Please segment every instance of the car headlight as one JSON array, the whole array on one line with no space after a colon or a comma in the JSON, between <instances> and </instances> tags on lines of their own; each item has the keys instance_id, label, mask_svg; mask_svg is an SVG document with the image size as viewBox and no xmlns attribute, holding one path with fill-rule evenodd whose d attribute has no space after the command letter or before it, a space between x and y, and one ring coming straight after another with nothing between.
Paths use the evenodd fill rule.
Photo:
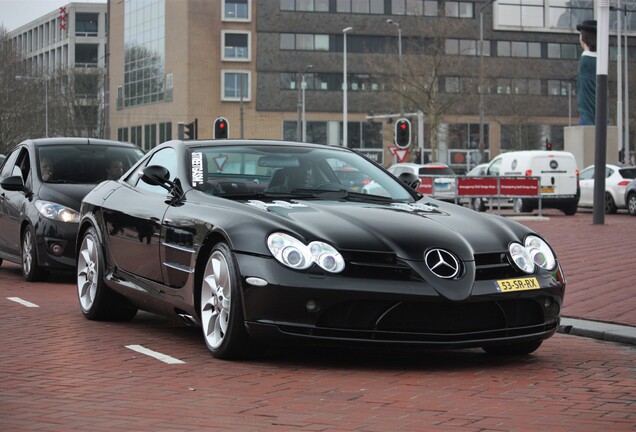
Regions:
<instances>
[{"instance_id":1,"label":"car headlight","mask_svg":"<svg viewBox=\"0 0 636 432\"><path fill-rule=\"evenodd\" d=\"M333 247L326 243L318 241L314 241L307 245L290 235L278 232L270 235L267 240L267 244L270 251L277 260L283 264L291 268L301 270L308 268L315 263L324 270L331 273L339 273L344 269L345 265L344 257Z\"/></svg>"},{"instance_id":2,"label":"car headlight","mask_svg":"<svg viewBox=\"0 0 636 432\"><path fill-rule=\"evenodd\" d=\"M556 259L551 249L545 241L538 237L530 235L525 240L525 245L515 242L511 243L509 247L509 251L512 259L516 266L521 270L529 274L534 272L536 265L546 270L553 270L556 266Z\"/></svg>"},{"instance_id":3,"label":"car headlight","mask_svg":"<svg viewBox=\"0 0 636 432\"><path fill-rule=\"evenodd\" d=\"M35 202L35 206L41 215L49 219L65 222L79 223L80 217L79 213L73 209L61 205L53 202L37 200Z\"/></svg>"},{"instance_id":4,"label":"car headlight","mask_svg":"<svg viewBox=\"0 0 636 432\"><path fill-rule=\"evenodd\" d=\"M548 244L540 238L535 236L528 236L525 241L525 246L535 265L547 270L553 270L556 266L556 259L554 254Z\"/></svg>"}]
</instances>

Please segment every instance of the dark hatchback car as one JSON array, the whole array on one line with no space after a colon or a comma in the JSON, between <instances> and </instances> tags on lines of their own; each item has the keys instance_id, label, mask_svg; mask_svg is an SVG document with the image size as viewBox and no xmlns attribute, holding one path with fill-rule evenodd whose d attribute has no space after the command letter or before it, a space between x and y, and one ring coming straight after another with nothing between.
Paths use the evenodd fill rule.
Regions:
<instances>
[{"instance_id":1,"label":"dark hatchback car","mask_svg":"<svg viewBox=\"0 0 636 432\"><path fill-rule=\"evenodd\" d=\"M170 141L152 150L118 182L102 182L83 199L78 237L77 287L80 309L91 320L133 319L138 309L174 317L202 327L207 348L218 358L235 358L253 354L264 345L283 343L404 345L453 348L483 347L487 352L521 354L532 352L557 330L566 281L558 261L548 243L529 228L514 221L425 197L414 190L413 173L404 173L401 179L350 149L306 143L245 140ZM385 190L386 196L361 193L342 183L335 171L344 166L362 172Z\"/></svg>"},{"instance_id":2,"label":"dark hatchback car","mask_svg":"<svg viewBox=\"0 0 636 432\"><path fill-rule=\"evenodd\" d=\"M129 168L140 159L143 153L138 147L132 144L106 140L83 138L48 138L23 141L9 153L0 171L0 263L5 260L21 264L25 280L32 281L44 278L49 270L73 270L76 264L75 243L79 219L79 211L82 198L99 183L110 177L122 176L124 168ZM112 170L111 165L115 166L120 170Z\"/></svg>"}]
</instances>

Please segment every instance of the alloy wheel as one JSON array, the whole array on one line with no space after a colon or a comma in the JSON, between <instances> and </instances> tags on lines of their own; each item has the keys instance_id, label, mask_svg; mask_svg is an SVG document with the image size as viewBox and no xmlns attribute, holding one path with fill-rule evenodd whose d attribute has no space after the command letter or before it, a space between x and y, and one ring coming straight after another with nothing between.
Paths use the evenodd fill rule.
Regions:
<instances>
[{"instance_id":1,"label":"alloy wheel","mask_svg":"<svg viewBox=\"0 0 636 432\"><path fill-rule=\"evenodd\" d=\"M230 317L232 283L230 271L226 258L221 252L217 250L212 253L209 259L204 272L201 294L201 317L204 336L209 346L213 349L219 348L223 342L227 334Z\"/></svg>"},{"instance_id":2,"label":"alloy wheel","mask_svg":"<svg viewBox=\"0 0 636 432\"><path fill-rule=\"evenodd\" d=\"M25 274L30 274L32 270L34 263L34 240L30 229L26 229L24 233L22 248L22 260L23 270Z\"/></svg>"},{"instance_id":3,"label":"alloy wheel","mask_svg":"<svg viewBox=\"0 0 636 432\"><path fill-rule=\"evenodd\" d=\"M95 240L91 235L86 235L82 242L79 253L77 267L77 283L79 298L82 309L86 311L90 310L95 300L99 278L98 269L99 262Z\"/></svg>"}]
</instances>

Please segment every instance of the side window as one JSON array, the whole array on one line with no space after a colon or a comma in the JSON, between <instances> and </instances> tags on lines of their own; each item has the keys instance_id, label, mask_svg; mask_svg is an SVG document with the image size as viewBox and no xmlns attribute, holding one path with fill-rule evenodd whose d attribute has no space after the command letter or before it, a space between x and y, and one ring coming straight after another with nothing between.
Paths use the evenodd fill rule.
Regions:
<instances>
[{"instance_id":1,"label":"side window","mask_svg":"<svg viewBox=\"0 0 636 432\"><path fill-rule=\"evenodd\" d=\"M581 180L588 180L593 178L594 176L594 169L592 168L588 169L587 169L581 172L579 178Z\"/></svg>"},{"instance_id":2,"label":"side window","mask_svg":"<svg viewBox=\"0 0 636 432\"><path fill-rule=\"evenodd\" d=\"M30 159L28 151L26 148L22 148L19 153L17 160L12 172L12 175L18 175L22 177L24 183L27 184L27 179L29 179L29 175L31 170L30 163Z\"/></svg>"},{"instance_id":3,"label":"side window","mask_svg":"<svg viewBox=\"0 0 636 432\"><path fill-rule=\"evenodd\" d=\"M605 174L606 178L608 178L613 174L614 170L610 168L606 168L606 172Z\"/></svg>"},{"instance_id":4,"label":"side window","mask_svg":"<svg viewBox=\"0 0 636 432\"><path fill-rule=\"evenodd\" d=\"M175 150L171 148L165 148L153 155L147 162L146 166L157 165L167 168L170 173L170 180L174 180L177 169L177 155ZM162 195L166 195L166 189L160 186L151 185L143 181L139 178L136 183L136 187L143 190Z\"/></svg>"},{"instance_id":5,"label":"side window","mask_svg":"<svg viewBox=\"0 0 636 432\"><path fill-rule=\"evenodd\" d=\"M497 159L491 163L491 164L488 168L486 174L489 175L495 176L499 176L502 160L501 158Z\"/></svg>"},{"instance_id":6,"label":"side window","mask_svg":"<svg viewBox=\"0 0 636 432\"><path fill-rule=\"evenodd\" d=\"M19 149L15 149L8 155L6 159L1 172L0 173L0 178L4 179L12 175L16 160L19 153Z\"/></svg>"}]
</instances>

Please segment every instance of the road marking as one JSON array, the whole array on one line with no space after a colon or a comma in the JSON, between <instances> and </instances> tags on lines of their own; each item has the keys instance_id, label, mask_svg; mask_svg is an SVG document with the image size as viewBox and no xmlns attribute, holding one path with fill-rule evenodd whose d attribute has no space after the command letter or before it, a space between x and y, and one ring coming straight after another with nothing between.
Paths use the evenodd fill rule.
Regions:
<instances>
[{"instance_id":1,"label":"road marking","mask_svg":"<svg viewBox=\"0 0 636 432\"><path fill-rule=\"evenodd\" d=\"M165 363L170 364L182 364L186 362L180 360L158 352L150 350L140 345L129 345L125 347L137 352L157 359Z\"/></svg>"},{"instance_id":2,"label":"road marking","mask_svg":"<svg viewBox=\"0 0 636 432\"><path fill-rule=\"evenodd\" d=\"M23 305L24 306L34 308L40 307L39 306L35 304L22 299L18 297L7 297L7 299Z\"/></svg>"}]
</instances>

